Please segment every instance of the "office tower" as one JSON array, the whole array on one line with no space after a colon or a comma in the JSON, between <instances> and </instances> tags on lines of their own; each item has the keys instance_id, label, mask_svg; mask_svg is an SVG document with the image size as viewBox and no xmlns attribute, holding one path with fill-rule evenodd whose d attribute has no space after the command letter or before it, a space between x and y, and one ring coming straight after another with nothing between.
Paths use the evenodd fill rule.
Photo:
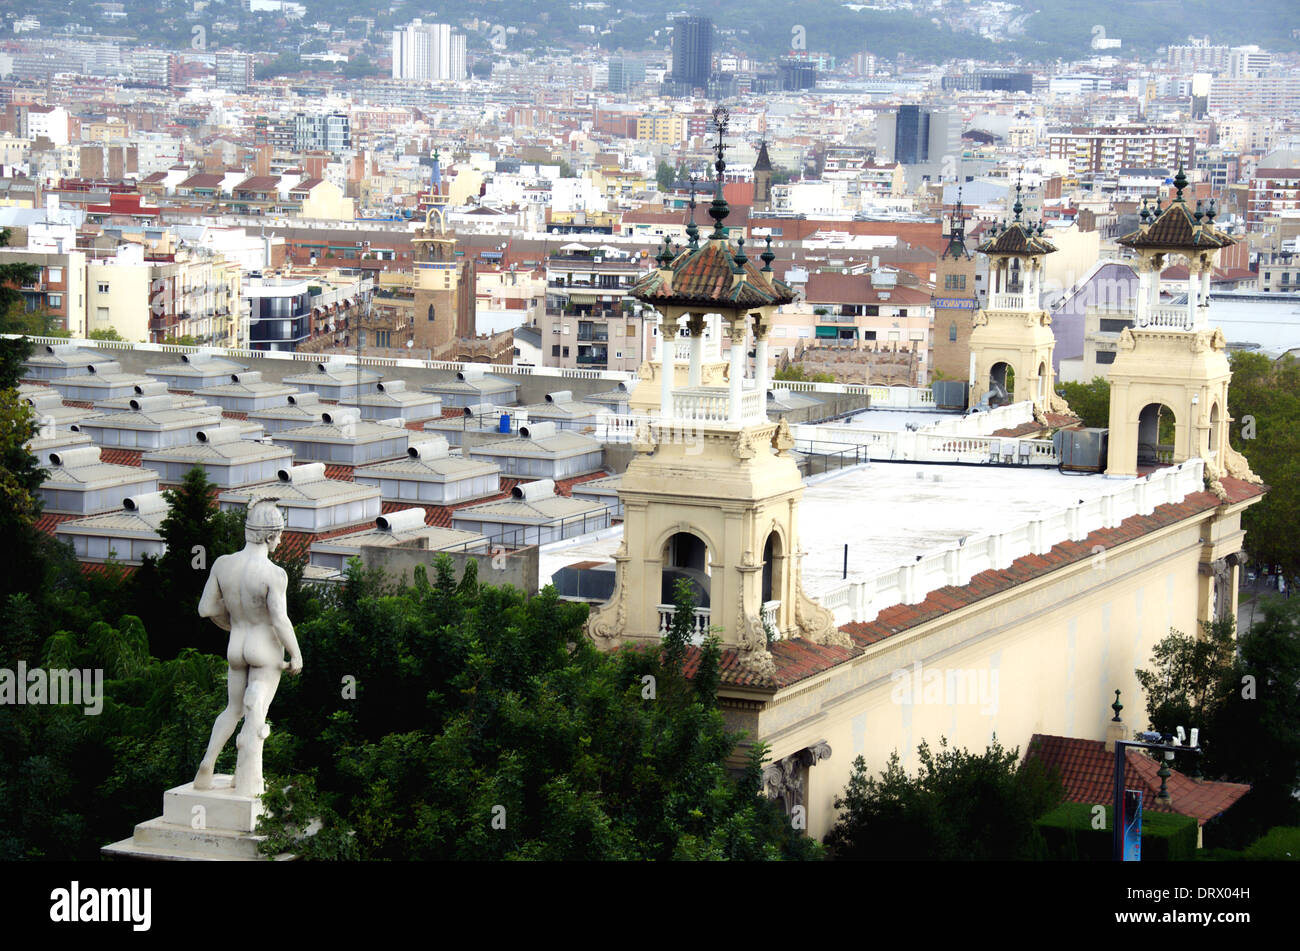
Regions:
<instances>
[{"instance_id":1,"label":"office tower","mask_svg":"<svg viewBox=\"0 0 1300 951\"><path fill-rule=\"evenodd\" d=\"M895 119L894 152L895 161L905 164L913 165L923 163L929 159L930 120L930 112L915 105L902 105L899 109Z\"/></svg>"},{"instance_id":2,"label":"office tower","mask_svg":"<svg viewBox=\"0 0 1300 951\"><path fill-rule=\"evenodd\" d=\"M673 61L671 77L674 82L691 87L704 87L707 83L711 70L712 40L712 20L704 17L680 17L675 22L673 41Z\"/></svg>"}]
</instances>

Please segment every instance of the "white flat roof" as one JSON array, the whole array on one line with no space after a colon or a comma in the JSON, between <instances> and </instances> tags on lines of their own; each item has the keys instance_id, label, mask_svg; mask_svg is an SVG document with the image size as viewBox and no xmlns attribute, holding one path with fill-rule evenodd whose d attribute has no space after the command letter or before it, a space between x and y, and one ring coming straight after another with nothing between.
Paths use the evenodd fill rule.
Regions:
<instances>
[{"instance_id":1,"label":"white flat roof","mask_svg":"<svg viewBox=\"0 0 1300 951\"><path fill-rule=\"evenodd\" d=\"M1113 492L1119 481L1099 475L1067 475L1054 470L1011 467L931 465L902 463L879 463L848 468L808 483L799 512L800 545L807 553L803 562L803 583L812 597L842 582L844 545L849 544L848 578L858 579L915 562L918 557L946 548L968 536L999 533L1063 508ZM584 561L610 561L622 540L621 525L614 530L595 533L541 548L539 555L539 585L545 585L559 568Z\"/></svg>"}]
</instances>

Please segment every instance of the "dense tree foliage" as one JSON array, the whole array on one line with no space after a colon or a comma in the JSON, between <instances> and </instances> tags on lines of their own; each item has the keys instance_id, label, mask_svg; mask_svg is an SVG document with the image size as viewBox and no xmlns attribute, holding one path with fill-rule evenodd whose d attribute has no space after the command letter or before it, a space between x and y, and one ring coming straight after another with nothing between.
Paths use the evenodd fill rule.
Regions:
<instances>
[{"instance_id":1,"label":"dense tree foliage","mask_svg":"<svg viewBox=\"0 0 1300 951\"><path fill-rule=\"evenodd\" d=\"M815 382L834 383L834 378L830 373L819 371L808 371L803 364L791 364L775 371L772 378L777 381Z\"/></svg>"},{"instance_id":2,"label":"dense tree foliage","mask_svg":"<svg viewBox=\"0 0 1300 951\"><path fill-rule=\"evenodd\" d=\"M1229 390L1230 444L1245 456L1254 472L1271 488L1266 496L1243 513L1242 524L1247 533L1244 544L1247 553L1260 568L1278 568L1293 586L1300 581L1300 548L1295 539L1295 527L1300 524L1300 362L1288 354L1276 362L1259 353L1238 352L1232 355L1233 375Z\"/></svg>"},{"instance_id":3,"label":"dense tree foliage","mask_svg":"<svg viewBox=\"0 0 1300 951\"><path fill-rule=\"evenodd\" d=\"M1106 378L1096 377L1090 383L1066 382L1059 383L1056 388L1057 393L1065 399L1071 410L1087 427L1109 428L1110 383Z\"/></svg>"},{"instance_id":4,"label":"dense tree foliage","mask_svg":"<svg viewBox=\"0 0 1300 951\"><path fill-rule=\"evenodd\" d=\"M923 742L918 748L919 770L911 777L902 768L898 752L894 752L878 779L870 776L864 757L856 757L846 792L834 802L842 812L825 841L834 860L988 860L1042 859L1046 848L1033 822L1063 801L1064 791L1058 774L1046 770L1038 759L1030 758L1020 765L1019 749L1005 750L994 736L993 744L982 753L950 748L944 738L936 751Z\"/></svg>"},{"instance_id":5,"label":"dense tree foliage","mask_svg":"<svg viewBox=\"0 0 1300 951\"><path fill-rule=\"evenodd\" d=\"M1200 729L1201 769L1207 777L1252 784L1252 794L1229 814L1238 836L1253 837L1271 826L1300 822L1300 805L1293 795L1300 787L1300 736L1294 728L1300 717L1300 604L1292 600L1276 599L1264 604L1264 618L1234 639L1232 619L1205 624L1199 638L1173 632L1153 649L1153 668L1136 671L1145 695L1150 727L1170 734L1179 726ZM1191 770L1195 764L1185 763L1179 767Z\"/></svg>"},{"instance_id":6,"label":"dense tree foliage","mask_svg":"<svg viewBox=\"0 0 1300 951\"><path fill-rule=\"evenodd\" d=\"M762 750L755 753L738 779L723 764L736 745L714 704L720 651L716 638L705 642L693 683L683 674L687 650L680 631L660 649L600 653L581 631L587 608L558 600L550 588L530 600L516 590L479 584L472 562L458 583L450 559L442 557L431 583L419 569L413 585L394 588L352 563L346 584L318 616L298 629L305 660L303 676L280 687L281 724L294 738L289 760L302 774L287 780L288 792L274 800L267 851L288 849L312 858L461 859L747 859L816 857L819 846L791 828L778 805L758 796ZM307 836L312 819L320 819L324 828Z\"/></svg>"}]
</instances>

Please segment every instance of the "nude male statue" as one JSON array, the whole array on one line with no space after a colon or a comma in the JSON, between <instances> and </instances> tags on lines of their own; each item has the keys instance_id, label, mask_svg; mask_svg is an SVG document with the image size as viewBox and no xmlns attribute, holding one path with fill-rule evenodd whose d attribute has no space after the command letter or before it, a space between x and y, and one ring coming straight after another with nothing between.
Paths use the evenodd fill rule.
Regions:
<instances>
[{"instance_id":1,"label":"nude male statue","mask_svg":"<svg viewBox=\"0 0 1300 951\"><path fill-rule=\"evenodd\" d=\"M257 500L250 504L245 529L246 545L240 552L219 557L213 565L197 610L200 616L208 618L230 634L228 650L228 704L213 726L210 742L193 784L196 790L213 790L215 761L241 719L245 722L236 742L238 753L232 788L238 795L257 796L265 792L262 770L263 742L270 732L265 719L284 669L294 676L302 670L302 656L286 608L287 576L283 569L269 560L269 554L279 543L285 522L273 500ZM283 661L287 649L290 661Z\"/></svg>"}]
</instances>

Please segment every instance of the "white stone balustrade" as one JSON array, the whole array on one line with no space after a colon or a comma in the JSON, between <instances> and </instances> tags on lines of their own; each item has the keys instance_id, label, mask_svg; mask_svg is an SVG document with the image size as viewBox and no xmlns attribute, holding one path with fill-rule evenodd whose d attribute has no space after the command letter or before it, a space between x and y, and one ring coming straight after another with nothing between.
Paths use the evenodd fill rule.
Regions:
<instances>
[{"instance_id":1,"label":"white stone balustrade","mask_svg":"<svg viewBox=\"0 0 1300 951\"><path fill-rule=\"evenodd\" d=\"M1120 525L1124 519L1137 515L1149 515L1158 505L1180 503L1188 494L1203 490L1204 460L1194 459L1175 466L1159 469L1140 479L1115 481L1107 494L1043 514L1035 519L1010 526L998 534L978 535L904 565L835 583L830 588L809 592L835 614L836 623L872 622L881 610L894 605L921 603L930 592L946 586L964 586L980 571L1006 569L1019 557L1045 553L1062 541L1083 541L1091 532Z\"/></svg>"}]
</instances>

